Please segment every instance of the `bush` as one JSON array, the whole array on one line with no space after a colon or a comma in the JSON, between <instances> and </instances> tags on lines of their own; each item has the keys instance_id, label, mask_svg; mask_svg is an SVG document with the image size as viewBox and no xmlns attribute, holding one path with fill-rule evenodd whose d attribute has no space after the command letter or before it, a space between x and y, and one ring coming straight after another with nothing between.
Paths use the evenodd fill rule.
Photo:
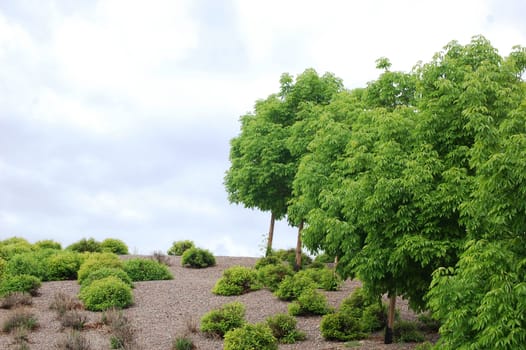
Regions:
<instances>
[{"instance_id":1,"label":"bush","mask_svg":"<svg viewBox=\"0 0 526 350\"><path fill-rule=\"evenodd\" d=\"M260 289L258 282L256 271L250 268L241 266L234 266L224 270L222 278L219 279L215 285L212 291L214 294L227 296L244 294L256 290Z\"/></svg>"},{"instance_id":2,"label":"bush","mask_svg":"<svg viewBox=\"0 0 526 350\"><path fill-rule=\"evenodd\" d=\"M83 259L77 252L71 251L60 251L55 254L48 257L46 260L45 264L47 268L47 279L52 281L69 280L73 280L77 279L77 272L81 265Z\"/></svg>"},{"instance_id":3,"label":"bush","mask_svg":"<svg viewBox=\"0 0 526 350\"><path fill-rule=\"evenodd\" d=\"M225 333L233 329L241 327L245 323L244 319L245 313L245 306L238 302L231 302L233 303L224 304L221 308L210 311L201 318L201 331L206 335L224 337Z\"/></svg>"},{"instance_id":4,"label":"bush","mask_svg":"<svg viewBox=\"0 0 526 350\"><path fill-rule=\"evenodd\" d=\"M20 329L33 330L38 328L38 322L35 315L31 313L24 311L17 311L5 320L2 327L3 332L8 333L16 329Z\"/></svg>"},{"instance_id":5,"label":"bush","mask_svg":"<svg viewBox=\"0 0 526 350\"><path fill-rule=\"evenodd\" d=\"M187 240L183 240L181 241L177 241L173 242L172 247L169 248L167 252L168 255L181 256L186 251L192 248L195 248L195 245L193 241Z\"/></svg>"},{"instance_id":6,"label":"bush","mask_svg":"<svg viewBox=\"0 0 526 350\"><path fill-rule=\"evenodd\" d=\"M72 331L67 334L65 338L57 342L56 347L57 350L90 350L91 348L89 340L82 335L79 331Z\"/></svg>"},{"instance_id":7,"label":"bush","mask_svg":"<svg viewBox=\"0 0 526 350\"><path fill-rule=\"evenodd\" d=\"M5 296L13 292L26 292L32 295L32 296L36 296L39 289L41 285L41 281L37 277L29 275L21 274L23 275L15 275L15 276L7 274L3 276L2 280L0 280L0 297Z\"/></svg>"},{"instance_id":8,"label":"bush","mask_svg":"<svg viewBox=\"0 0 526 350\"><path fill-rule=\"evenodd\" d=\"M414 349L415 350L432 350L433 348L433 344L430 342L426 341L422 343L417 345Z\"/></svg>"},{"instance_id":9,"label":"bush","mask_svg":"<svg viewBox=\"0 0 526 350\"><path fill-rule=\"evenodd\" d=\"M301 340L305 340L305 334L297 330L296 326L297 324L295 317L285 314L276 314L278 315L271 316L266 319L267 326L270 328L273 335L280 343L291 344Z\"/></svg>"},{"instance_id":10,"label":"bush","mask_svg":"<svg viewBox=\"0 0 526 350\"><path fill-rule=\"evenodd\" d=\"M269 327L263 324L245 324L244 326L227 332L225 336L224 346L224 350L245 350L249 349L268 350L278 350L278 344L276 339L272 334L272 333Z\"/></svg>"},{"instance_id":11,"label":"bush","mask_svg":"<svg viewBox=\"0 0 526 350\"><path fill-rule=\"evenodd\" d=\"M113 276L119 279L133 289L133 285L132 280L129 276L123 269L117 268L110 268L104 267L99 269L98 269L89 274L87 278L85 278L81 286L81 290L85 288L89 285L96 280L99 280L111 276Z\"/></svg>"},{"instance_id":12,"label":"bush","mask_svg":"<svg viewBox=\"0 0 526 350\"><path fill-rule=\"evenodd\" d=\"M116 254L110 253L96 253L88 255L86 259L81 265L78 271L78 277L77 277L79 284L82 284L84 279L88 277L89 274L96 270L104 267L115 268L123 268L123 263Z\"/></svg>"},{"instance_id":13,"label":"bush","mask_svg":"<svg viewBox=\"0 0 526 350\"><path fill-rule=\"evenodd\" d=\"M178 337L173 341L172 346L172 350L192 350L196 348L192 340L189 338L185 336L180 336L182 337Z\"/></svg>"},{"instance_id":14,"label":"bush","mask_svg":"<svg viewBox=\"0 0 526 350\"><path fill-rule=\"evenodd\" d=\"M335 271L326 267L320 268L310 268L310 267L297 273L299 275L304 275L312 279L316 283L318 288L323 289L327 291L334 291L339 290L343 281Z\"/></svg>"},{"instance_id":15,"label":"bush","mask_svg":"<svg viewBox=\"0 0 526 350\"><path fill-rule=\"evenodd\" d=\"M440 327L440 321L435 319L430 313L423 313L418 316L418 320L420 324L419 329L425 332L438 332Z\"/></svg>"},{"instance_id":16,"label":"bush","mask_svg":"<svg viewBox=\"0 0 526 350\"><path fill-rule=\"evenodd\" d=\"M356 317L349 313L342 312L338 312L333 314L329 314L322 317L320 327L321 333L324 339L328 340L347 341L366 338L366 334L362 332L359 321Z\"/></svg>"},{"instance_id":17,"label":"bush","mask_svg":"<svg viewBox=\"0 0 526 350\"><path fill-rule=\"evenodd\" d=\"M326 253L322 253L322 254L317 255L314 259L313 263L321 263L323 264L334 263L335 260L334 256L332 256Z\"/></svg>"},{"instance_id":18,"label":"bush","mask_svg":"<svg viewBox=\"0 0 526 350\"><path fill-rule=\"evenodd\" d=\"M48 251L46 250L42 250L37 252L32 252L17 254L11 257L11 258L7 263L6 270L8 274L15 275L19 275L23 274L35 276L41 280L46 280L47 273L47 269L45 265L45 259L49 255L54 253L54 250Z\"/></svg>"},{"instance_id":19,"label":"bush","mask_svg":"<svg viewBox=\"0 0 526 350\"><path fill-rule=\"evenodd\" d=\"M0 277L2 277L5 272L6 274L7 265L7 261L4 259L0 257Z\"/></svg>"},{"instance_id":20,"label":"bush","mask_svg":"<svg viewBox=\"0 0 526 350\"><path fill-rule=\"evenodd\" d=\"M257 271L258 275L258 279L262 285L269 289L270 291L275 292L278 288L279 284L288 276L292 276L294 273L290 265L283 263L280 260L278 264L270 264L261 266Z\"/></svg>"},{"instance_id":21,"label":"bush","mask_svg":"<svg viewBox=\"0 0 526 350\"><path fill-rule=\"evenodd\" d=\"M315 289L316 285L314 281L310 278L304 275L297 275L289 276L285 277L281 283L279 284L278 288L274 294L281 300L289 301L294 300L298 298L300 294L309 289Z\"/></svg>"},{"instance_id":22,"label":"bush","mask_svg":"<svg viewBox=\"0 0 526 350\"><path fill-rule=\"evenodd\" d=\"M331 311L331 309L327 302L327 298L322 294L316 290L312 289L308 289L301 293L297 300L291 303L288 308L291 315L295 316L324 315Z\"/></svg>"},{"instance_id":23,"label":"bush","mask_svg":"<svg viewBox=\"0 0 526 350\"><path fill-rule=\"evenodd\" d=\"M132 291L130 287L119 279L113 276L94 281L80 292L79 297L83 302L86 308L91 311L101 311L113 308L124 308L130 306L133 302Z\"/></svg>"},{"instance_id":24,"label":"bush","mask_svg":"<svg viewBox=\"0 0 526 350\"><path fill-rule=\"evenodd\" d=\"M268 255L268 256L258 259L254 267L257 270L266 266L273 265L279 265L283 262L280 258L275 255Z\"/></svg>"},{"instance_id":25,"label":"bush","mask_svg":"<svg viewBox=\"0 0 526 350\"><path fill-rule=\"evenodd\" d=\"M215 258L211 252L205 249L197 248L190 248L183 253L181 260L182 266L186 267L199 268L205 268L211 266L215 266L216 263Z\"/></svg>"},{"instance_id":26,"label":"bush","mask_svg":"<svg viewBox=\"0 0 526 350\"><path fill-rule=\"evenodd\" d=\"M10 309L15 307L24 306L28 306L32 305L32 297L29 293L23 292L13 292L8 294L0 300L0 308L5 309Z\"/></svg>"},{"instance_id":27,"label":"bush","mask_svg":"<svg viewBox=\"0 0 526 350\"><path fill-rule=\"evenodd\" d=\"M285 262L289 263L290 266L293 267L295 266L296 255L296 251L292 248L293 249L283 250L279 250L274 253L279 259ZM302 269L306 267L310 264L312 263L312 258L303 252L301 254L302 257L300 269Z\"/></svg>"},{"instance_id":28,"label":"bush","mask_svg":"<svg viewBox=\"0 0 526 350\"><path fill-rule=\"evenodd\" d=\"M35 248L40 249L46 249L61 250L62 248L61 244L52 240L39 240L41 241L37 241L34 245Z\"/></svg>"},{"instance_id":29,"label":"bush","mask_svg":"<svg viewBox=\"0 0 526 350\"><path fill-rule=\"evenodd\" d=\"M82 238L82 239L66 247L67 250L70 250L78 252L102 252L102 250L101 243L97 241L93 238L85 239L87 238Z\"/></svg>"},{"instance_id":30,"label":"bush","mask_svg":"<svg viewBox=\"0 0 526 350\"><path fill-rule=\"evenodd\" d=\"M425 338L421 331L419 331L417 322L401 320L396 322L395 323L393 333L395 340L399 342L424 342Z\"/></svg>"},{"instance_id":31,"label":"bush","mask_svg":"<svg viewBox=\"0 0 526 350\"><path fill-rule=\"evenodd\" d=\"M360 319L360 326L364 332L372 332L380 330L386 326L387 320L387 306L379 302L367 306L364 308Z\"/></svg>"},{"instance_id":32,"label":"bush","mask_svg":"<svg viewBox=\"0 0 526 350\"><path fill-rule=\"evenodd\" d=\"M124 270L130 277L134 281L168 280L173 279L173 275L166 266L156 261L149 259L134 258L124 261Z\"/></svg>"},{"instance_id":33,"label":"bush","mask_svg":"<svg viewBox=\"0 0 526 350\"><path fill-rule=\"evenodd\" d=\"M113 253L119 255L124 255L129 254L128 246L121 240L112 238L107 238L100 243L101 250L104 252L108 252Z\"/></svg>"}]
</instances>

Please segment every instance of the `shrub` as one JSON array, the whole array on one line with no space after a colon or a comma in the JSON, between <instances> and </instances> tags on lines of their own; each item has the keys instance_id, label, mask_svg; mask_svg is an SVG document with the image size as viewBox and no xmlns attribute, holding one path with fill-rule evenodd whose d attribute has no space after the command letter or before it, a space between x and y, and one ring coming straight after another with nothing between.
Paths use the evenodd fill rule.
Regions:
<instances>
[{"instance_id":1,"label":"shrub","mask_svg":"<svg viewBox=\"0 0 526 350\"><path fill-rule=\"evenodd\" d=\"M82 239L66 247L67 250L70 250L78 252L102 252L102 250L101 243L97 241L93 238L82 238Z\"/></svg>"},{"instance_id":2,"label":"shrub","mask_svg":"<svg viewBox=\"0 0 526 350\"><path fill-rule=\"evenodd\" d=\"M259 269L269 265L278 265L282 263L282 260L277 256L272 254L265 257L263 257L257 260L255 265L254 267L255 269Z\"/></svg>"},{"instance_id":3,"label":"shrub","mask_svg":"<svg viewBox=\"0 0 526 350\"><path fill-rule=\"evenodd\" d=\"M108 252L113 253L119 255L124 255L129 254L128 246L121 240L112 238L107 238L100 243L100 247L103 252Z\"/></svg>"},{"instance_id":4,"label":"shrub","mask_svg":"<svg viewBox=\"0 0 526 350\"><path fill-rule=\"evenodd\" d=\"M179 256L183 255L184 252L192 248L195 248L195 245L193 241L187 240L180 240L182 241L177 241L173 242L172 246L168 249L167 254L170 255Z\"/></svg>"},{"instance_id":5,"label":"shrub","mask_svg":"<svg viewBox=\"0 0 526 350\"><path fill-rule=\"evenodd\" d=\"M32 305L32 297L29 293L23 292L13 292L8 294L0 300L0 308L6 309L10 309L15 307Z\"/></svg>"},{"instance_id":6,"label":"shrub","mask_svg":"<svg viewBox=\"0 0 526 350\"><path fill-rule=\"evenodd\" d=\"M87 276L83 281L81 286L81 290L82 290L91 284L93 281L102 279L107 277L112 276L116 277L129 286L133 289L133 284L132 280L129 276L123 269L117 268L112 268L104 267L94 271Z\"/></svg>"},{"instance_id":7,"label":"shrub","mask_svg":"<svg viewBox=\"0 0 526 350\"><path fill-rule=\"evenodd\" d=\"M28 330L33 330L38 328L38 322L35 315L31 313L24 311L17 311L7 318L4 322L2 328L3 332L8 333L16 329L20 329L20 328Z\"/></svg>"},{"instance_id":8,"label":"shrub","mask_svg":"<svg viewBox=\"0 0 526 350\"><path fill-rule=\"evenodd\" d=\"M49 251L42 250L37 252L32 252L17 254L11 257L7 264L6 270L8 274L15 275L19 275L23 274L30 275L37 277L41 280L46 280L47 272L44 259L50 254ZM54 250L51 250L51 254L55 252Z\"/></svg>"},{"instance_id":9,"label":"shrub","mask_svg":"<svg viewBox=\"0 0 526 350\"><path fill-rule=\"evenodd\" d=\"M400 321L395 322L393 334L396 341L403 342L422 342L425 340L424 336L421 331L419 331L417 322L411 321L400 320Z\"/></svg>"},{"instance_id":10,"label":"shrub","mask_svg":"<svg viewBox=\"0 0 526 350\"><path fill-rule=\"evenodd\" d=\"M113 276L94 281L80 292L79 297L83 302L86 308L91 311L100 311L115 307L116 308L124 308L130 306L133 302L132 292L130 287L119 279Z\"/></svg>"},{"instance_id":11,"label":"shrub","mask_svg":"<svg viewBox=\"0 0 526 350\"><path fill-rule=\"evenodd\" d=\"M268 350L278 350L278 343L276 339L273 335L269 327L263 324L245 324L244 326L230 331L226 333L224 343L224 350L245 350L249 349Z\"/></svg>"},{"instance_id":12,"label":"shrub","mask_svg":"<svg viewBox=\"0 0 526 350\"><path fill-rule=\"evenodd\" d=\"M244 319L245 313L245 306L238 302L231 302L233 303L224 304L221 308L210 311L201 318L201 331L206 335L224 337L225 333L233 329L240 327L245 323Z\"/></svg>"},{"instance_id":13,"label":"shrub","mask_svg":"<svg viewBox=\"0 0 526 350\"><path fill-rule=\"evenodd\" d=\"M234 266L224 270L222 278L219 279L215 285L212 291L214 294L227 296L244 294L256 290L260 289L258 282L256 271L250 268L241 266Z\"/></svg>"},{"instance_id":14,"label":"shrub","mask_svg":"<svg viewBox=\"0 0 526 350\"><path fill-rule=\"evenodd\" d=\"M26 292L32 295L32 296L36 296L39 289L41 285L41 281L36 277L29 275L23 275L12 276L14 275L5 275L0 282L0 298L13 292Z\"/></svg>"},{"instance_id":15,"label":"shrub","mask_svg":"<svg viewBox=\"0 0 526 350\"><path fill-rule=\"evenodd\" d=\"M280 260L279 264L270 264L261 266L257 271L258 275L258 279L262 285L269 289L270 291L275 292L278 288L279 284L288 276L292 276L294 273L290 265L283 263Z\"/></svg>"},{"instance_id":16,"label":"shrub","mask_svg":"<svg viewBox=\"0 0 526 350\"><path fill-rule=\"evenodd\" d=\"M185 336L180 336L175 339L172 344L172 350L192 350L196 348L192 340L189 338Z\"/></svg>"},{"instance_id":17,"label":"shrub","mask_svg":"<svg viewBox=\"0 0 526 350\"><path fill-rule=\"evenodd\" d=\"M74 297L70 295L60 292L53 294L53 299L49 307L52 310L56 311L60 317L61 316L71 310L82 309L82 306L78 300Z\"/></svg>"},{"instance_id":18,"label":"shrub","mask_svg":"<svg viewBox=\"0 0 526 350\"><path fill-rule=\"evenodd\" d=\"M116 254L110 253L96 253L88 255L86 259L81 265L78 271L78 276L77 278L79 283L82 284L84 279L88 277L89 274L96 270L104 267L117 268L123 268L123 263Z\"/></svg>"},{"instance_id":19,"label":"shrub","mask_svg":"<svg viewBox=\"0 0 526 350\"><path fill-rule=\"evenodd\" d=\"M134 282L137 281L165 280L173 279L173 275L169 270L166 265L160 264L159 262L149 259L134 258L124 261L124 270L130 277Z\"/></svg>"},{"instance_id":20,"label":"shrub","mask_svg":"<svg viewBox=\"0 0 526 350\"><path fill-rule=\"evenodd\" d=\"M305 290L311 289L315 289L316 285L314 281L310 278L304 275L297 275L289 276L285 277L278 287L275 293L274 293L279 299L289 301L297 299Z\"/></svg>"},{"instance_id":21,"label":"shrub","mask_svg":"<svg viewBox=\"0 0 526 350\"><path fill-rule=\"evenodd\" d=\"M338 313L328 314L322 317L320 327L321 333L324 339L328 340L347 341L365 338L366 334L362 332L360 324L358 319L350 313L342 312L336 312Z\"/></svg>"},{"instance_id":22,"label":"shrub","mask_svg":"<svg viewBox=\"0 0 526 350\"><path fill-rule=\"evenodd\" d=\"M6 274L7 265L7 261L4 259L0 257L0 277L2 277L5 272Z\"/></svg>"},{"instance_id":23,"label":"shrub","mask_svg":"<svg viewBox=\"0 0 526 350\"><path fill-rule=\"evenodd\" d=\"M52 240L39 240L41 241L37 241L34 245L35 248L40 249L46 249L61 250L62 248L61 244Z\"/></svg>"},{"instance_id":24,"label":"shrub","mask_svg":"<svg viewBox=\"0 0 526 350\"><path fill-rule=\"evenodd\" d=\"M294 267L295 265L296 256L296 252L294 248L286 250L279 250L274 253L279 259L285 262L289 263L290 266ZM302 269L306 267L310 264L312 263L312 258L303 252L301 254L302 257L301 264L300 268Z\"/></svg>"},{"instance_id":25,"label":"shrub","mask_svg":"<svg viewBox=\"0 0 526 350\"><path fill-rule=\"evenodd\" d=\"M291 315L296 316L320 315L324 315L331 311L331 309L327 302L327 298L322 294L316 290L312 289L308 289L301 293L297 300L291 303L288 308Z\"/></svg>"},{"instance_id":26,"label":"shrub","mask_svg":"<svg viewBox=\"0 0 526 350\"><path fill-rule=\"evenodd\" d=\"M327 291L335 291L340 289L342 283L341 279L335 271L326 267L320 268L309 268L298 272L297 275L304 275L312 279L316 284L318 288L323 289Z\"/></svg>"},{"instance_id":27,"label":"shrub","mask_svg":"<svg viewBox=\"0 0 526 350\"><path fill-rule=\"evenodd\" d=\"M414 349L415 350L432 350L433 348L433 344L430 342L426 341L422 343L417 345Z\"/></svg>"},{"instance_id":28,"label":"shrub","mask_svg":"<svg viewBox=\"0 0 526 350\"><path fill-rule=\"evenodd\" d=\"M322 254L317 255L314 259L313 263L320 263L325 264L332 263L335 261L334 256L332 256L326 253L322 253Z\"/></svg>"},{"instance_id":29,"label":"shrub","mask_svg":"<svg viewBox=\"0 0 526 350\"><path fill-rule=\"evenodd\" d=\"M90 344L88 339L86 338L78 331L73 330L67 334L65 338L58 341L56 345L56 350L90 350L91 348Z\"/></svg>"},{"instance_id":30,"label":"shrub","mask_svg":"<svg viewBox=\"0 0 526 350\"><path fill-rule=\"evenodd\" d=\"M425 332L438 332L438 331L440 327L440 321L435 319L429 312L427 313L423 313L418 316L418 320L420 324L419 329Z\"/></svg>"},{"instance_id":31,"label":"shrub","mask_svg":"<svg viewBox=\"0 0 526 350\"><path fill-rule=\"evenodd\" d=\"M297 330L296 326L297 324L295 317L285 314L277 314L266 319L267 326L270 328L273 335L280 343L291 344L301 340L305 340L305 334Z\"/></svg>"},{"instance_id":32,"label":"shrub","mask_svg":"<svg viewBox=\"0 0 526 350\"><path fill-rule=\"evenodd\" d=\"M377 331L385 327L387 322L387 306L378 302L373 304L369 305L364 308L360 318L360 323L361 329L365 332L372 332Z\"/></svg>"},{"instance_id":33,"label":"shrub","mask_svg":"<svg viewBox=\"0 0 526 350\"><path fill-rule=\"evenodd\" d=\"M205 249L197 248L190 248L183 253L181 260L182 266L196 268L203 268L216 265L215 258L211 252Z\"/></svg>"},{"instance_id":34,"label":"shrub","mask_svg":"<svg viewBox=\"0 0 526 350\"><path fill-rule=\"evenodd\" d=\"M55 281L64 280L72 280L77 279L77 272L81 265L83 259L77 252L71 251L60 251L55 254L48 257L46 260L45 264L47 268L47 279Z\"/></svg>"}]
</instances>

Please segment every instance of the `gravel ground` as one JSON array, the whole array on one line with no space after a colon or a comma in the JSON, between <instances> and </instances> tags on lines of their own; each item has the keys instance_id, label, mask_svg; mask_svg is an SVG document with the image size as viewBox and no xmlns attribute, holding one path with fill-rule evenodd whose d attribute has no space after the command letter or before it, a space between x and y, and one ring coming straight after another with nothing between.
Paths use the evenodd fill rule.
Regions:
<instances>
[{"instance_id":1,"label":"gravel ground","mask_svg":"<svg viewBox=\"0 0 526 350\"><path fill-rule=\"evenodd\" d=\"M175 280L143 282L135 283L134 295L135 305L123 311L135 329L137 348L145 350L169 350L175 337L187 333L188 325L198 325L201 316L212 309L229 302L239 301L245 304L247 322L260 322L270 315L287 312L287 303L279 300L270 291L262 290L235 297L216 296L210 292L212 288L224 269L233 266L253 266L257 258L216 257L217 263L215 267L200 269L181 268L179 257L169 257ZM54 349L57 342L66 336L66 331L62 330L54 312L48 309L55 293L61 292L76 296L80 288L75 281L44 282L37 297L33 298L33 305L27 310L36 314L40 325L39 329L29 334L30 349ZM298 317L298 328L307 334L307 339L299 343L279 346L280 349L350 349L342 343L324 341L321 336L319 328L321 317ZM101 313L85 312L88 318L88 328L82 332L89 340L92 350L109 349L110 332L108 328L100 325ZM382 334L373 334L369 339L355 344L352 349L413 349L416 344L383 344ZM360 284L355 281L346 281L340 291L332 292L325 292L331 305L335 307ZM198 349L204 350L223 349L222 340L207 338L199 334L190 335ZM13 335L0 333L0 349L16 349ZM401 299L398 304L403 319L415 317L407 308L407 304ZM14 310L0 310L0 325Z\"/></svg>"}]
</instances>

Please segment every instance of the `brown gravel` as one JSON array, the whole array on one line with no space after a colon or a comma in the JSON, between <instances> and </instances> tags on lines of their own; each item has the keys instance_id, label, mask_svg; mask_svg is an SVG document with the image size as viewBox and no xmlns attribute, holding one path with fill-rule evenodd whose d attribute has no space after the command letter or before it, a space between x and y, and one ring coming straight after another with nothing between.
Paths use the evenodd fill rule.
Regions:
<instances>
[{"instance_id":1,"label":"brown gravel","mask_svg":"<svg viewBox=\"0 0 526 350\"><path fill-rule=\"evenodd\" d=\"M211 293L212 288L224 269L233 266L253 266L257 258L216 257L217 266L204 269L191 269L180 267L180 257L170 257L171 270L175 276L174 280L135 283L134 296L135 304L124 311L136 330L136 338L139 349L170 350L174 337L187 333L188 325L198 324L201 316L210 310L230 301L239 301L245 304L247 310L246 317L249 322L260 322L270 315L287 312L287 303L279 300L269 291L263 290L236 297L217 296ZM79 290L78 284L74 281L43 283L39 296L33 299L33 305L27 309L36 314L41 327L29 334L30 349L53 349L58 340L65 337L66 331L62 330L54 312L48 309L54 295L57 291L76 296ZM350 349L342 343L324 341L319 331L320 317L298 317L298 328L308 335L305 341L288 345L280 345L279 349ZM95 350L109 349L110 330L105 326L100 326L101 313L87 312L89 323L87 329L82 332L90 341L91 348ZM382 334L374 334L367 340L361 341L352 349L376 349L383 350L413 349L416 344L383 344ZM349 295L359 283L355 281L346 281L339 292L325 292L331 305L337 307L341 300ZM210 339L198 334L190 335L199 350L222 349L222 339ZM0 349L15 349L12 335L0 333ZM402 299L399 303L402 318L415 317L407 309L407 305ZM14 311L8 310L0 310L0 325Z\"/></svg>"}]
</instances>

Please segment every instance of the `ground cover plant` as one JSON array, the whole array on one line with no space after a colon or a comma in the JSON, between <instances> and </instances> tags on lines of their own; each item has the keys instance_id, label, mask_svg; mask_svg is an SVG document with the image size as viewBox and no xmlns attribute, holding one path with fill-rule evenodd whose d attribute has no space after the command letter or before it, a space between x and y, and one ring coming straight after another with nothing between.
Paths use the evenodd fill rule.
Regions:
<instances>
[{"instance_id":1,"label":"ground cover plant","mask_svg":"<svg viewBox=\"0 0 526 350\"><path fill-rule=\"evenodd\" d=\"M269 327L265 324L246 324L238 328L229 331L225 334L224 347L225 350L244 350L248 349L269 350L278 350L278 344L277 340L273 335Z\"/></svg>"},{"instance_id":2,"label":"ground cover plant","mask_svg":"<svg viewBox=\"0 0 526 350\"><path fill-rule=\"evenodd\" d=\"M166 265L162 264L157 261L150 259L136 258L124 260L123 268L127 275L135 282L140 281L163 280L168 280L173 279L173 275L169 270Z\"/></svg>"},{"instance_id":3,"label":"ground cover plant","mask_svg":"<svg viewBox=\"0 0 526 350\"><path fill-rule=\"evenodd\" d=\"M209 336L215 336L224 337L227 332L236 328L238 328L245 324L245 306L239 302L233 302L225 304L219 308L211 311L202 316L200 330L205 334Z\"/></svg>"},{"instance_id":4,"label":"ground cover plant","mask_svg":"<svg viewBox=\"0 0 526 350\"><path fill-rule=\"evenodd\" d=\"M274 337L281 343L287 344L291 344L305 339L305 334L297 329L297 322L296 318L290 315L286 314L277 314L267 318L266 321L267 326L269 327Z\"/></svg>"},{"instance_id":5,"label":"ground cover plant","mask_svg":"<svg viewBox=\"0 0 526 350\"><path fill-rule=\"evenodd\" d=\"M113 276L109 276L98 280L93 281L90 285L80 291L79 298L84 304L87 310L94 311L103 311L112 308L125 308L133 304L133 296L131 287L118 278Z\"/></svg>"},{"instance_id":6,"label":"ground cover plant","mask_svg":"<svg viewBox=\"0 0 526 350\"><path fill-rule=\"evenodd\" d=\"M244 294L261 288L258 282L257 272L251 268L240 266L233 266L223 271L223 275L216 283L212 291L214 294L227 296Z\"/></svg>"}]
</instances>

